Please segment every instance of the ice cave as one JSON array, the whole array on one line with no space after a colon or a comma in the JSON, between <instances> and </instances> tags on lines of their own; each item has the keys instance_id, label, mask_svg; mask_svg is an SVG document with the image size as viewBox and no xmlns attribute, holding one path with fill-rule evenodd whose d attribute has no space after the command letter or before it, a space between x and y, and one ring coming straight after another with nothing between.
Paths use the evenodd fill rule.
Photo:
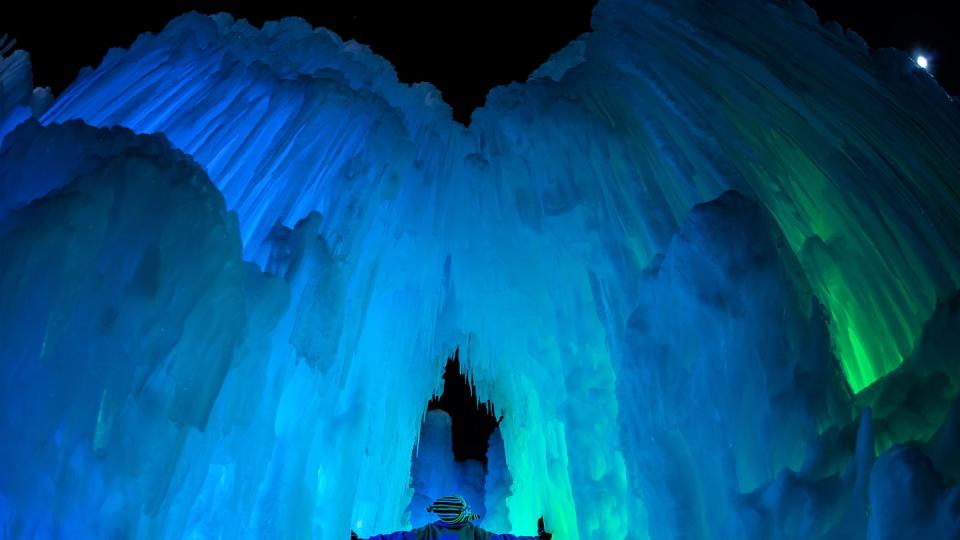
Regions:
<instances>
[{"instance_id":1,"label":"ice cave","mask_svg":"<svg viewBox=\"0 0 960 540\"><path fill-rule=\"evenodd\" d=\"M352 530L362 537L420 526L427 500L455 489L471 499L485 529L532 536L542 515L556 539L960 539L960 113L957 102L906 51L872 48L854 32L820 22L813 10L798 0L600 0L591 26L522 82L494 88L467 126L456 121L433 85L400 83L392 65L365 46L293 17L256 27L230 15L184 14L85 70L60 96L34 86L28 50L6 51L0 62L0 538L348 538ZM469 396L488 424L487 455L456 459L455 418L437 405L447 391Z\"/></svg>"}]
</instances>

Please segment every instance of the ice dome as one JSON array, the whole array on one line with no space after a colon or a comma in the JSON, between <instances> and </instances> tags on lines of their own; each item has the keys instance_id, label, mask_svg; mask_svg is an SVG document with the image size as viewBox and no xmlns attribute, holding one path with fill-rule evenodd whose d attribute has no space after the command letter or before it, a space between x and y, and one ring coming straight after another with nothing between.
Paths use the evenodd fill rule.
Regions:
<instances>
[{"instance_id":1,"label":"ice dome","mask_svg":"<svg viewBox=\"0 0 960 540\"><path fill-rule=\"evenodd\" d=\"M455 122L433 85L400 83L391 64L365 47L295 18L254 26L226 15L185 14L87 70L57 99L32 88L29 57L18 51L0 60L0 453L0 532L9 537L129 538L346 538L352 528L363 536L419 525L409 507L426 479L471 491L499 531L534 535L541 514L557 539L802 538L960 538L960 186L960 118L956 103L904 51L871 49L854 33L824 25L803 2L600 0L591 27L522 82L493 89L467 127ZM476 398L503 412L480 481L463 488L464 464L447 463L445 418L426 410L457 350L460 364L476 388Z\"/></svg>"}]
</instances>

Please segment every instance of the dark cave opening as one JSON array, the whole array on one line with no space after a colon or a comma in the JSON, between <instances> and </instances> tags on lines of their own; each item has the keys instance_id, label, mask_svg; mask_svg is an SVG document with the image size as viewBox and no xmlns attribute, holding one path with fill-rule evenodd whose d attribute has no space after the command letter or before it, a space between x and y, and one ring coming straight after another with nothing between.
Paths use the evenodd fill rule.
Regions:
<instances>
[{"instance_id":1,"label":"dark cave opening","mask_svg":"<svg viewBox=\"0 0 960 540\"><path fill-rule=\"evenodd\" d=\"M499 421L492 403L478 403L476 389L469 377L462 372L458 351L447 361L443 375L444 385L440 395L433 395L428 405L411 462L411 486L414 492L408 509L413 524L420 525L435 521L435 516L425 509L438 497L458 494L464 497L473 510L483 517L489 514L490 524L503 523L507 514L505 499L510 492L512 481L506 462L503 440L498 429Z\"/></svg>"},{"instance_id":2,"label":"dark cave opening","mask_svg":"<svg viewBox=\"0 0 960 540\"><path fill-rule=\"evenodd\" d=\"M434 396L428 404L428 411L441 410L450 415L452 422L452 438L454 459L458 462L475 460L487 465L488 444L490 437L497 428L499 424L493 405L486 403L478 403L476 396L476 388L463 372L459 358L459 348L448 360L443 376L444 388L440 396Z\"/></svg>"}]
</instances>

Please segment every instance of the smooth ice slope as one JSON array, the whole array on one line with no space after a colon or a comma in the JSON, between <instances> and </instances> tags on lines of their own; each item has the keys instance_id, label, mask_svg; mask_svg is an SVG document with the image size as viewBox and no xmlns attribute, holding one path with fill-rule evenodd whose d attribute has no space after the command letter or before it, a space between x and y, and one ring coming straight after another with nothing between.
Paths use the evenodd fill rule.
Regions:
<instances>
[{"instance_id":1,"label":"smooth ice slope","mask_svg":"<svg viewBox=\"0 0 960 540\"><path fill-rule=\"evenodd\" d=\"M457 346L483 400L501 410L504 475L485 486L485 506L501 527L529 535L541 513L558 538L778 538L805 531L805 538L895 537L907 525L930 537L956 538L956 443L956 296L960 279L960 119L954 102L902 52L869 50L857 37L820 24L802 3L717 2L606 1L594 13L593 30L558 53L525 83L494 89L467 129L455 122L431 85L400 85L390 65L364 47L292 19L255 28L226 16L186 15L85 71L41 119L7 134L0 149L0 281L3 360L2 455L19 473L0 479L0 527L16 536L57 532L64 536L345 538L351 528L366 536L410 525L411 459L429 399L440 387L444 363ZM868 504L906 512L891 522L862 510ZM902 505L903 480L916 481L917 506ZM911 410L911 395L924 395L925 411Z\"/></svg>"}]
</instances>

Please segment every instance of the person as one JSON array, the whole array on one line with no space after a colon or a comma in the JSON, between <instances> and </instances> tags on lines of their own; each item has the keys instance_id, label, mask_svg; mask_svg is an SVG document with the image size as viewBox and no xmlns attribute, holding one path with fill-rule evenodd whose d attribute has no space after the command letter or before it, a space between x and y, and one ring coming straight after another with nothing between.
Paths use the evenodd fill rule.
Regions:
<instances>
[{"instance_id":1,"label":"person","mask_svg":"<svg viewBox=\"0 0 960 540\"><path fill-rule=\"evenodd\" d=\"M551 540L552 534L544 531L544 521L542 516L538 522L538 536L517 536L510 534L494 534L472 524L471 522L477 520L480 516L472 512L462 496L456 496L441 497L428 506L427 510L436 514L439 519L435 522L411 531L400 531L389 534L371 536L365 540ZM361 540L355 532L351 531L351 540Z\"/></svg>"}]
</instances>

